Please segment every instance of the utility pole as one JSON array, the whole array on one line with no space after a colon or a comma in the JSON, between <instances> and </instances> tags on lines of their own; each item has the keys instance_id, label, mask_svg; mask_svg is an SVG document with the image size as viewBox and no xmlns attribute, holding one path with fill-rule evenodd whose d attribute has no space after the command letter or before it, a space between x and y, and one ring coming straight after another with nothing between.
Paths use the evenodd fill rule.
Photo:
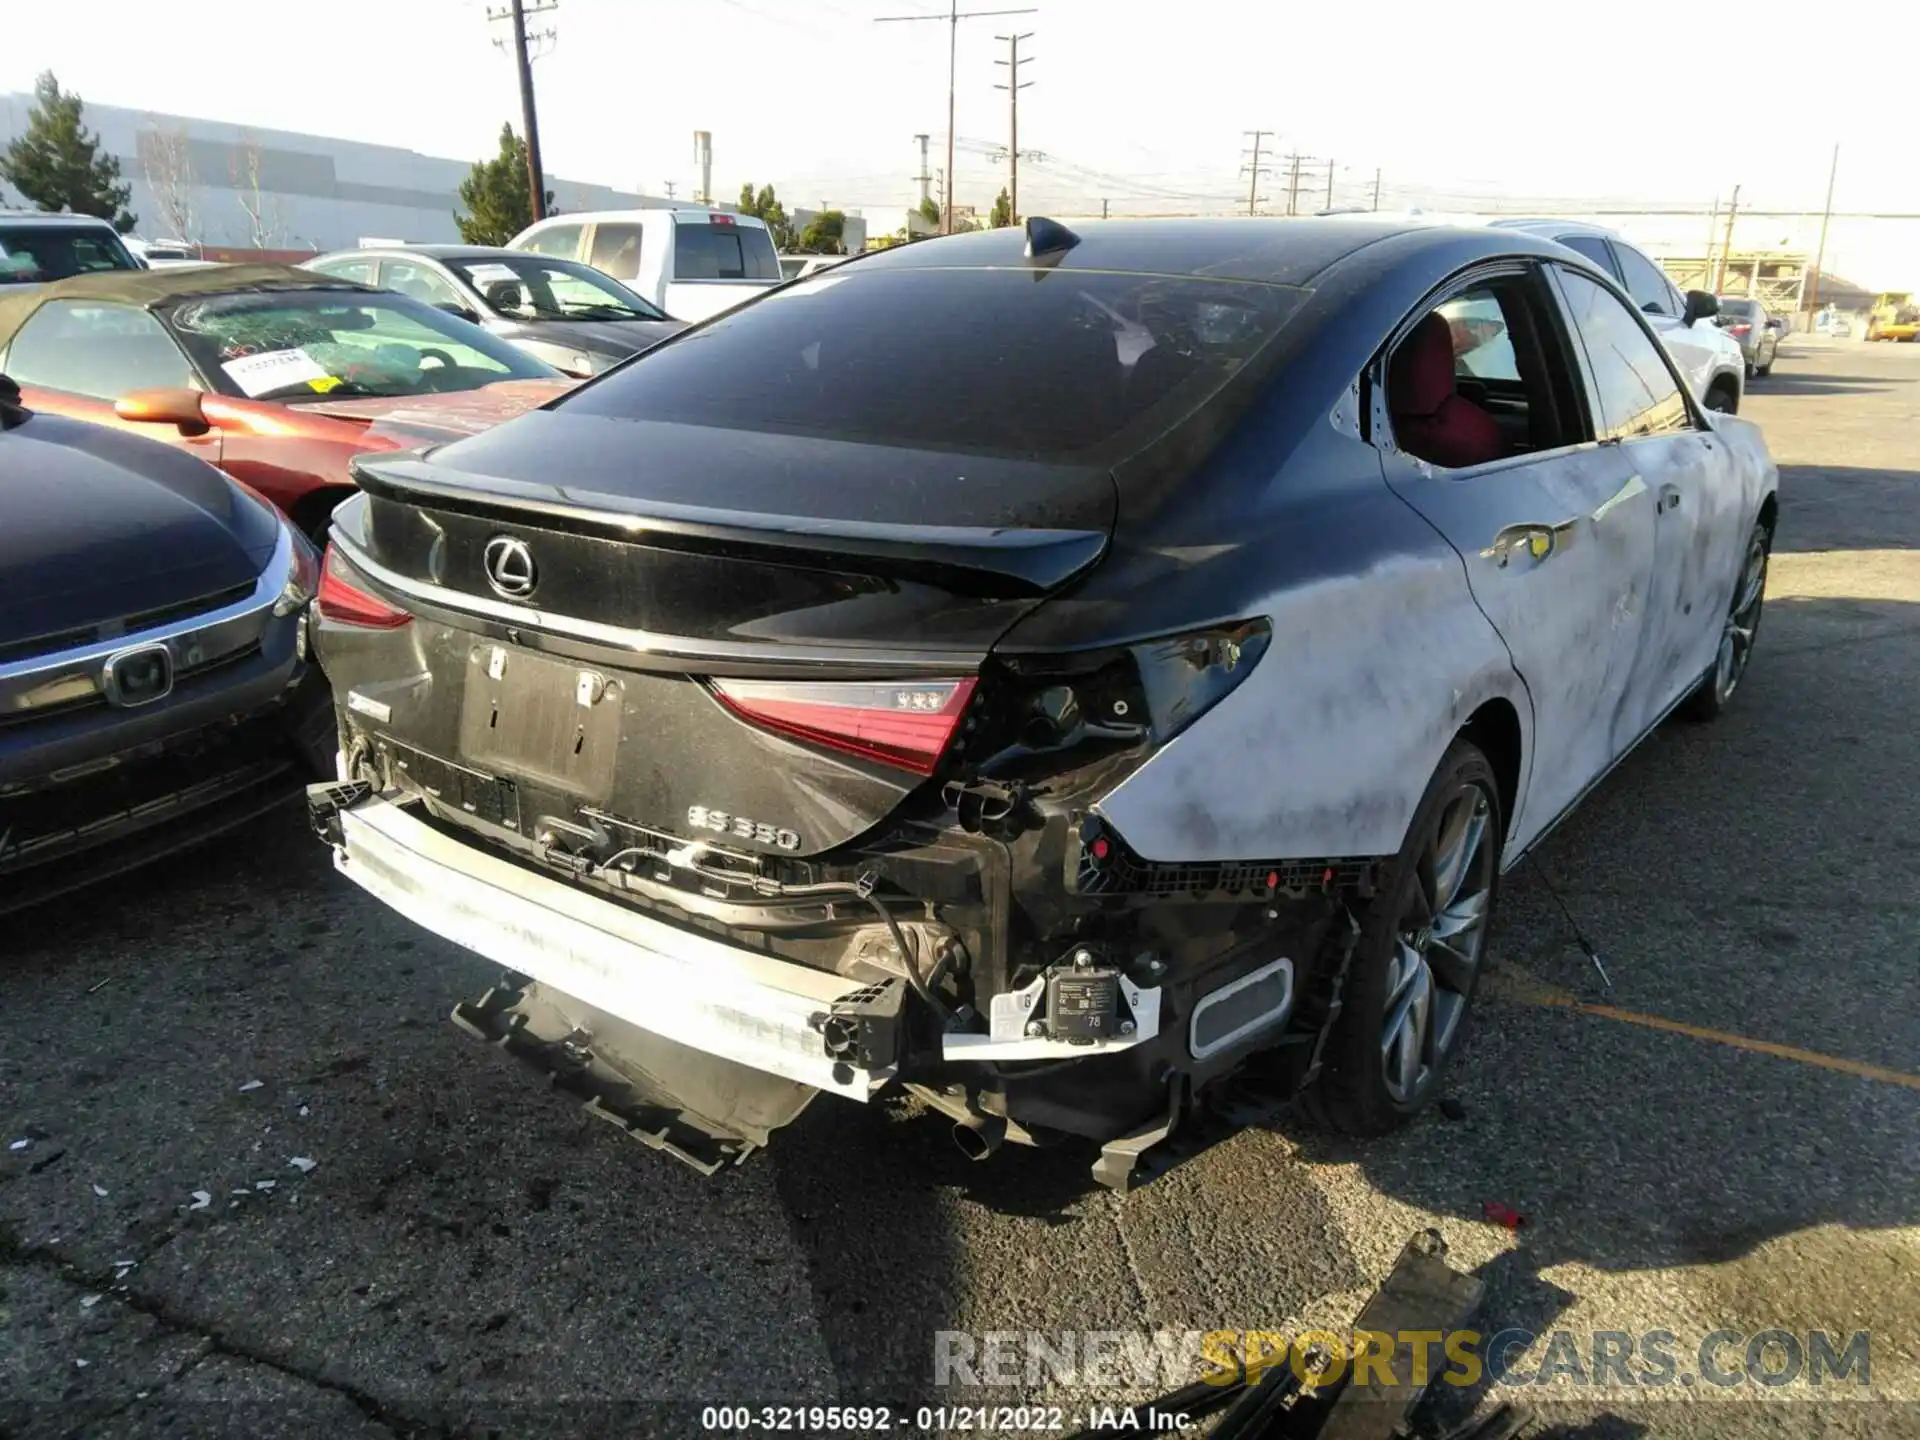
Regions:
<instances>
[{"instance_id":1,"label":"utility pole","mask_svg":"<svg viewBox=\"0 0 1920 1440\"><path fill-rule=\"evenodd\" d=\"M1101 202L1102 206L1102 220L1109 218L1109 199L1103 198Z\"/></svg>"},{"instance_id":2,"label":"utility pole","mask_svg":"<svg viewBox=\"0 0 1920 1440\"><path fill-rule=\"evenodd\" d=\"M1263 130L1242 132L1252 139L1251 160L1243 165L1241 170L1249 175L1248 216L1256 214L1258 200L1257 191L1261 174L1270 173L1270 167L1263 167L1260 162L1262 140L1273 137L1274 132Z\"/></svg>"},{"instance_id":3,"label":"utility pole","mask_svg":"<svg viewBox=\"0 0 1920 1440\"><path fill-rule=\"evenodd\" d=\"M926 134L917 134L914 138L919 147L921 159L919 173L913 177L919 186L920 200L923 205L930 199L929 187L931 179L929 169L929 143L930 137Z\"/></svg>"},{"instance_id":4,"label":"utility pole","mask_svg":"<svg viewBox=\"0 0 1920 1440\"><path fill-rule=\"evenodd\" d=\"M1018 94L1021 89L1030 87L1032 82L1023 82L1018 78L1021 61L1019 46L1021 41L1032 37L1030 33L994 37L1009 44L1009 60L994 63L1009 66L1009 83L995 88L1008 90L1010 105L1009 177L1010 222L1017 225L1019 221L1018 186L1018 165L1020 157L1018 127Z\"/></svg>"},{"instance_id":5,"label":"utility pole","mask_svg":"<svg viewBox=\"0 0 1920 1440\"><path fill-rule=\"evenodd\" d=\"M1290 163L1289 191L1287 209L1286 213L1291 216L1297 214L1297 203L1302 163L1311 161L1312 157L1295 152L1287 157Z\"/></svg>"},{"instance_id":6,"label":"utility pole","mask_svg":"<svg viewBox=\"0 0 1920 1440\"><path fill-rule=\"evenodd\" d=\"M537 221L545 217L544 178L539 139L527 25L527 18L557 9L558 0L510 0L507 10L488 10L489 21L511 20L526 148L532 219ZM553 32L549 29L540 38L553 39Z\"/></svg>"},{"instance_id":7,"label":"utility pole","mask_svg":"<svg viewBox=\"0 0 1920 1440\"><path fill-rule=\"evenodd\" d=\"M1810 314L1818 311L1824 251L1832 209L1839 148L1837 142L1834 147L1824 210L1813 275L1813 298L1807 309Z\"/></svg>"},{"instance_id":8,"label":"utility pole","mask_svg":"<svg viewBox=\"0 0 1920 1440\"><path fill-rule=\"evenodd\" d=\"M1328 167L1325 209L1331 210L1333 205L1333 198L1335 167L1335 161L1330 159L1326 162Z\"/></svg>"},{"instance_id":9,"label":"utility pole","mask_svg":"<svg viewBox=\"0 0 1920 1440\"><path fill-rule=\"evenodd\" d=\"M1741 187L1736 184L1728 207L1720 266L1715 286L1716 293L1724 287L1726 265L1732 254L1732 240Z\"/></svg>"},{"instance_id":10,"label":"utility pole","mask_svg":"<svg viewBox=\"0 0 1920 1440\"><path fill-rule=\"evenodd\" d=\"M957 0L950 0L949 16L918 14L875 17L876 23L917 22L942 19L949 23L949 67L947 149L946 173L948 180L943 207L943 234L953 234L953 186L955 139L955 103L958 24L961 20L1006 15L1036 13L1037 7L966 12L958 12Z\"/></svg>"},{"instance_id":11,"label":"utility pole","mask_svg":"<svg viewBox=\"0 0 1920 1440\"><path fill-rule=\"evenodd\" d=\"M1373 183L1372 200L1372 209L1377 212L1380 207L1381 177L1381 169L1377 167Z\"/></svg>"},{"instance_id":12,"label":"utility pole","mask_svg":"<svg viewBox=\"0 0 1920 1440\"><path fill-rule=\"evenodd\" d=\"M668 180L663 183L668 199L672 201L675 197L676 181Z\"/></svg>"}]
</instances>

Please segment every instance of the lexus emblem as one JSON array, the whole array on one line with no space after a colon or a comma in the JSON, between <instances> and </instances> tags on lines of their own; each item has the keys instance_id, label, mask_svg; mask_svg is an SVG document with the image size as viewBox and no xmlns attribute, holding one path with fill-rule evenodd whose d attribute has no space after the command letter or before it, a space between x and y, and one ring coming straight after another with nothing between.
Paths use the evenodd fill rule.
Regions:
<instances>
[{"instance_id":1,"label":"lexus emblem","mask_svg":"<svg viewBox=\"0 0 1920 1440\"><path fill-rule=\"evenodd\" d=\"M484 552L484 567L489 584L498 594L511 599L521 599L533 594L537 584L537 569L529 547L521 540L508 536L496 536L487 543Z\"/></svg>"}]
</instances>

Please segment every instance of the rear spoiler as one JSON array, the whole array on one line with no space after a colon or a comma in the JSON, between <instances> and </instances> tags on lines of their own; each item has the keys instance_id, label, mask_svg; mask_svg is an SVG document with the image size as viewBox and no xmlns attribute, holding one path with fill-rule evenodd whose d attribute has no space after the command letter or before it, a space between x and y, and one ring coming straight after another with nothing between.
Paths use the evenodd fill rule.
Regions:
<instances>
[{"instance_id":1,"label":"rear spoiler","mask_svg":"<svg viewBox=\"0 0 1920 1440\"><path fill-rule=\"evenodd\" d=\"M556 487L490 477L452 477L416 454L363 454L350 460L350 475L370 496L489 520L658 548L827 569L857 568L861 573L938 585L959 594L997 598L1038 597L1052 592L1097 562L1110 542L1105 530L1008 528L880 523L773 514L681 505L597 492L592 507L563 498Z\"/></svg>"}]
</instances>

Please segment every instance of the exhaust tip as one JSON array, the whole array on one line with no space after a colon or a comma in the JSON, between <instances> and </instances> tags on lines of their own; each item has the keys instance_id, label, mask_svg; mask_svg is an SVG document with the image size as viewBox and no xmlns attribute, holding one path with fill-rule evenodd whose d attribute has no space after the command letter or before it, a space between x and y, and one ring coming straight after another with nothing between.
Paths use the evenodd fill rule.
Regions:
<instances>
[{"instance_id":1,"label":"exhaust tip","mask_svg":"<svg viewBox=\"0 0 1920 1440\"><path fill-rule=\"evenodd\" d=\"M1005 1139L1006 1123L1003 1118L991 1116L978 1116L965 1121L956 1121L953 1127L953 1138L963 1154L973 1161L985 1160L999 1149Z\"/></svg>"}]
</instances>

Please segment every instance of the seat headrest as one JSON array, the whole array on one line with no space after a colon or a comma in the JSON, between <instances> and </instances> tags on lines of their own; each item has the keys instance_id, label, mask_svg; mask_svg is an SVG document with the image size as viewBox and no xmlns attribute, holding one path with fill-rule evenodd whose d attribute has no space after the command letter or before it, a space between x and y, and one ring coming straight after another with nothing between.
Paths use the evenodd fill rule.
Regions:
<instances>
[{"instance_id":1,"label":"seat headrest","mask_svg":"<svg viewBox=\"0 0 1920 1440\"><path fill-rule=\"evenodd\" d=\"M1437 312L1427 315L1401 343L1390 360L1387 397L1391 414L1420 416L1433 415L1455 392L1455 368L1451 327L1444 317Z\"/></svg>"}]
</instances>

